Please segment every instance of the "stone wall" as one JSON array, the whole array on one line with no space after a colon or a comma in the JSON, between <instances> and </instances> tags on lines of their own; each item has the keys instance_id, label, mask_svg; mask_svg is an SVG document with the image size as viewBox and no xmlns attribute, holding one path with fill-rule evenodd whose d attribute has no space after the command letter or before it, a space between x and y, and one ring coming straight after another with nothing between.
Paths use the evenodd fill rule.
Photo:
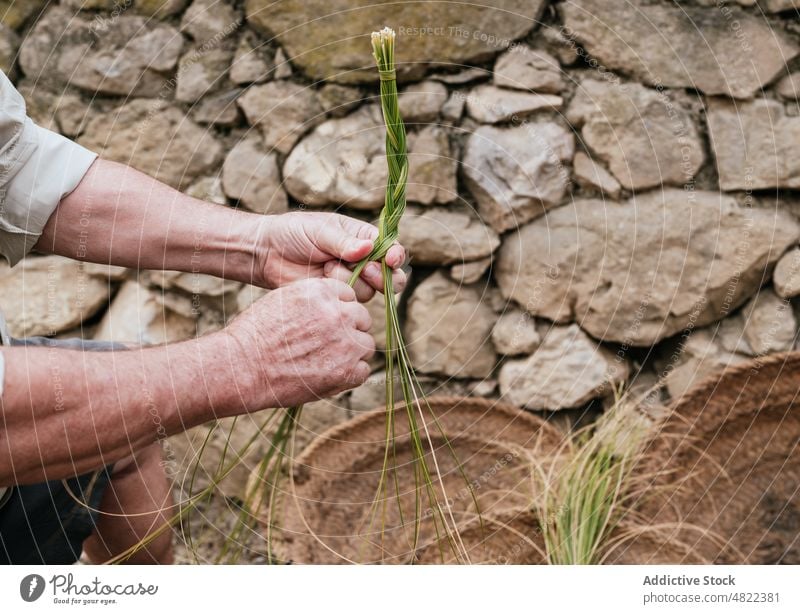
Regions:
<instances>
[{"instance_id":1,"label":"stone wall","mask_svg":"<svg viewBox=\"0 0 800 614\"><path fill-rule=\"evenodd\" d=\"M795 348L800 268L797 188L800 184L800 114L798 106L800 32L794 0L695 0L676 4L662 0L491 0L486 5L412 2L402 5L362 0L193 0L1 1L0 63L24 93L35 121L200 198L269 215L292 209L337 210L372 220L383 203L383 138L368 33L388 23L398 31L403 115L408 125L411 160L409 210L401 229L414 272L402 305L411 356L429 391L499 396L533 410L573 416L598 407L621 383L645 387L662 380L662 400L677 396L699 378L745 358ZM141 273L73 263L49 256L0 272L0 303L11 315L12 332L160 343L215 330L264 291L191 274ZM383 402L379 362L367 385L317 409L315 430ZM57 307L43 296L56 279ZM379 297L369 306L383 319Z\"/></svg>"}]
</instances>

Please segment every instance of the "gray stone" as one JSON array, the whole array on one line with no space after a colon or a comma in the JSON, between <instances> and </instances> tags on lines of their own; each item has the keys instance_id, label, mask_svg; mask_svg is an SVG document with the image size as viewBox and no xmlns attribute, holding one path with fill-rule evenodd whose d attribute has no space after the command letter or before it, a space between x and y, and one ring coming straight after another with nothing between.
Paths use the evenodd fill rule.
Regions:
<instances>
[{"instance_id":1,"label":"gray stone","mask_svg":"<svg viewBox=\"0 0 800 614\"><path fill-rule=\"evenodd\" d=\"M435 80L453 86L463 85L479 81L486 81L491 77L492 72L486 69L478 67L472 67L458 72L444 73L436 73L429 75L429 79Z\"/></svg>"},{"instance_id":2,"label":"gray stone","mask_svg":"<svg viewBox=\"0 0 800 614\"><path fill-rule=\"evenodd\" d=\"M707 114L710 137L715 156L721 190L749 190L776 187L800 188L800 165L797 161L800 156L800 117L787 115L782 104L772 100L760 99L750 102L733 103L722 99L709 100Z\"/></svg>"},{"instance_id":3,"label":"gray stone","mask_svg":"<svg viewBox=\"0 0 800 614\"><path fill-rule=\"evenodd\" d=\"M694 386L706 378L716 374L725 368L748 360L748 358L725 350L709 330L701 329L682 337L676 347L662 348L656 362L660 377L665 384L670 397L675 400L681 397Z\"/></svg>"},{"instance_id":4,"label":"gray stone","mask_svg":"<svg viewBox=\"0 0 800 614\"><path fill-rule=\"evenodd\" d=\"M128 281L122 286L112 302L108 311L104 316L93 339L108 341L113 341L135 345L148 345L174 342L192 338L196 335L196 323L194 319L175 312L165 306L161 299L161 292L150 289L134 281Z\"/></svg>"},{"instance_id":5,"label":"gray stone","mask_svg":"<svg viewBox=\"0 0 800 614\"><path fill-rule=\"evenodd\" d=\"M242 91L241 89L236 88L216 93L205 97L192 107L192 116L193 120L201 124L209 124L221 126L230 127L238 123L240 116L236 102Z\"/></svg>"},{"instance_id":6,"label":"gray stone","mask_svg":"<svg viewBox=\"0 0 800 614\"><path fill-rule=\"evenodd\" d=\"M283 168L285 188L293 197L309 206L344 205L358 209L373 209L383 206L386 175L386 163L384 147L384 129L379 107L375 105L365 105L346 117L327 121L316 128L306 137L300 141L287 158Z\"/></svg>"},{"instance_id":7,"label":"gray stone","mask_svg":"<svg viewBox=\"0 0 800 614\"><path fill-rule=\"evenodd\" d=\"M5 316L10 334L16 337L43 335L51 335L77 327L97 313L108 302L110 291L109 281L95 270L87 271L81 262L57 256L26 258L12 269L4 262L0 263L0 308Z\"/></svg>"},{"instance_id":8,"label":"gray stone","mask_svg":"<svg viewBox=\"0 0 800 614\"><path fill-rule=\"evenodd\" d=\"M580 200L547 213L546 218L536 220L505 239L498 253L495 274L501 291L532 314L562 323L575 321L596 338L637 346L649 346L688 327L702 326L725 316L753 295L784 250L797 241L800 227L787 212L739 206L733 198L715 193L672 189L641 195L627 202Z\"/></svg>"},{"instance_id":9,"label":"gray stone","mask_svg":"<svg viewBox=\"0 0 800 614\"><path fill-rule=\"evenodd\" d=\"M506 48L510 42L522 37L535 26L545 4L542 0L492 0L479 4L455 4L434 2L412 3L366 0L286 0L280 3L269 0L246 0L247 21L275 38L300 69L313 80L332 80L342 82L376 82L378 78L369 43L369 33L387 24L394 24L402 44L402 61L397 68L400 79L421 77L430 63L446 62L458 66L489 58Z\"/></svg>"},{"instance_id":10,"label":"gray stone","mask_svg":"<svg viewBox=\"0 0 800 614\"><path fill-rule=\"evenodd\" d=\"M776 87L776 91L781 98L785 100L796 100L800 99L800 72L795 72L782 78L778 83Z\"/></svg>"},{"instance_id":11,"label":"gray stone","mask_svg":"<svg viewBox=\"0 0 800 614\"><path fill-rule=\"evenodd\" d=\"M497 358L489 338L497 317L488 305L482 302L480 288L457 284L437 271L418 285L409 299L406 327L406 338L412 363L417 371L423 373L436 373L450 376L482 378L487 377L492 373Z\"/></svg>"},{"instance_id":12,"label":"gray stone","mask_svg":"<svg viewBox=\"0 0 800 614\"><path fill-rule=\"evenodd\" d=\"M105 158L130 165L174 187L185 187L217 165L222 155L222 148L211 133L185 117L181 111L160 100L137 99L124 104L112 112L95 116L89 123L78 142Z\"/></svg>"},{"instance_id":13,"label":"gray stone","mask_svg":"<svg viewBox=\"0 0 800 614\"><path fill-rule=\"evenodd\" d=\"M274 75L275 79L288 79L293 75L293 71L291 65L282 48L278 48L275 55L275 70Z\"/></svg>"},{"instance_id":14,"label":"gray stone","mask_svg":"<svg viewBox=\"0 0 800 614\"><path fill-rule=\"evenodd\" d=\"M502 398L510 403L534 410L558 410L578 407L611 392L612 386L625 381L629 373L629 364L610 350L599 345L585 334L577 325L565 326L555 326L550 329L538 348L529 358L505 361L500 371L499 382Z\"/></svg>"},{"instance_id":15,"label":"gray stone","mask_svg":"<svg viewBox=\"0 0 800 614\"><path fill-rule=\"evenodd\" d=\"M492 257L486 257L475 261L459 263L453 265L450 271L451 278L457 282L465 284L471 284L476 282L484 276L492 263Z\"/></svg>"},{"instance_id":16,"label":"gray stone","mask_svg":"<svg viewBox=\"0 0 800 614\"><path fill-rule=\"evenodd\" d=\"M627 189L639 189L666 184L683 184L689 182L706 160L703 145L691 116L665 93L660 93L635 83L617 84L587 78L582 81L567 111L567 120L580 129L585 144L606 164L613 175Z\"/></svg>"},{"instance_id":17,"label":"gray stone","mask_svg":"<svg viewBox=\"0 0 800 614\"><path fill-rule=\"evenodd\" d=\"M651 85L697 89L709 95L723 94L737 98L750 98L785 69L786 63L798 54L798 48L788 38L763 20L732 7L706 8L673 5L664 3L612 2L605 0L576 0L559 5L567 36L576 40L604 67L634 76Z\"/></svg>"},{"instance_id":18,"label":"gray stone","mask_svg":"<svg viewBox=\"0 0 800 614\"><path fill-rule=\"evenodd\" d=\"M430 125L424 127L418 132L408 135L407 144L409 152L409 179L407 187L407 201L428 205L449 203L459 198L457 184L457 160L451 148L447 132L440 126Z\"/></svg>"},{"instance_id":19,"label":"gray stone","mask_svg":"<svg viewBox=\"0 0 800 614\"><path fill-rule=\"evenodd\" d=\"M583 152L576 152L573 163L573 172L577 184L590 189L595 189L613 198L617 198L621 192L621 187L618 181L604 168L598 164Z\"/></svg>"},{"instance_id":20,"label":"gray stone","mask_svg":"<svg viewBox=\"0 0 800 614\"><path fill-rule=\"evenodd\" d=\"M66 8L54 6L37 23L22 43L20 54L20 64L25 73L34 77L61 86L69 84L94 92L128 96L157 96L168 84L164 74L175 68L183 45L183 38L177 30L166 24L149 22L145 17L122 14L116 18L96 23L74 15Z\"/></svg>"},{"instance_id":21,"label":"gray stone","mask_svg":"<svg viewBox=\"0 0 800 614\"><path fill-rule=\"evenodd\" d=\"M195 102L204 96L220 88L227 81L226 76L233 57L233 49L226 45L219 45L208 50L194 49L186 53L180 60L177 75L177 83L175 93L176 100L191 103Z\"/></svg>"},{"instance_id":22,"label":"gray stone","mask_svg":"<svg viewBox=\"0 0 800 614\"><path fill-rule=\"evenodd\" d=\"M205 177L201 177L185 190L186 195L205 201L223 205L227 205L227 200L222 187L222 180L217 176L209 176Z\"/></svg>"},{"instance_id":23,"label":"gray stone","mask_svg":"<svg viewBox=\"0 0 800 614\"><path fill-rule=\"evenodd\" d=\"M266 52L263 44L252 32L248 31L242 35L239 41L230 70L231 81L239 85L264 82L270 78L274 69L273 63Z\"/></svg>"},{"instance_id":24,"label":"gray stone","mask_svg":"<svg viewBox=\"0 0 800 614\"><path fill-rule=\"evenodd\" d=\"M776 266L773 275L773 283L776 294L781 297L786 298L791 298L800 295L800 249L793 248L781 257Z\"/></svg>"},{"instance_id":25,"label":"gray stone","mask_svg":"<svg viewBox=\"0 0 800 614\"><path fill-rule=\"evenodd\" d=\"M194 0L184 14L181 23L181 30L189 35L199 44L216 44L237 30L242 21L242 16L236 8L231 3L218 0Z\"/></svg>"},{"instance_id":26,"label":"gray stone","mask_svg":"<svg viewBox=\"0 0 800 614\"><path fill-rule=\"evenodd\" d=\"M466 101L466 97L461 92L457 91L451 94L448 99L442 107L441 114L444 120L453 123L457 123L463 115Z\"/></svg>"},{"instance_id":27,"label":"gray stone","mask_svg":"<svg viewBox=\"0 0 800 614\"><path fill-rule=\"evenodd\" d=\"M560 96L523 92L516 90L503 89L492 85L480 85L469 93L466 98L466 106L468 114L481 123L497 123L510 121L517 123L521 120L540 110L559 110L564 100Z\"/></svg>"},{"instance_id":28,"label":"gray stone","mask_svg":"<svg viewBox=\"0 0 800 614\"><path fill-rule=\"evenodd\" d=\"M434 121L448 97L448 92L445 86L436 81L429 80L407 86L399 95L398 103L401 116L406 124Z\"/></svg>"},{"instance_id":29,"label":"gray stone","mask_svg":"<svg viewBox=\"0 0 800 614\"><path fill-rule=\"evenodd\" d=\"M17 55L20 44L20 38L12 29L0 22L0 69L7 75L12 75L14 69L16 64Z\"/></svg>"},{"instance_id":30,"label":"gray stone","mask_svg":"<svg viewBox=\"0 0 800 614\"><path fill-rule=\"evenodd\" d=\"M561 75L561 70L558 60L545 51L533 49L525 45L517 45L499 57L494 67L493 81L496 86L520 89L552 94L558 94L564 89L564 82Z\"/></svg>"},{"instance_id":31,"label":"gray stone","mask_svg":"<svg viewBox=\"0 0 800 614\"><path fill-rule=\"evenodd\" d=\"M500 354L511 356L531 353L539 346L541 339L533 319L530 315L521 310L512 308L502 314L492 330L492 341L496 350Z\"/></svg>"},{"instance_id":32,"label":"gray stone","mask_svg":"<svg viewBox=\"0 0 800 614\"><path fill-rule=\"evenodd\" d=\"M797 325L792 306L788 300L777 296L770 288L762 288L741 311L744 321L744 337L749 347L755 355L762 355L774 352L792 350L795 340Z\"/></svg>"},{"instance_id":33,"label":"gray stone","mask_svg":"<svg viewBox=\"0 0 800 614\"><path fill-rule=\"evenodd\" d=\"M0 0L0 22L6 26L16 30L23 26L27 20L38 14L48 3L48 0L27 0L23 1L17 0Z\"/></svg>"},{"instance_id":34,"label":"gray stone","mask_svg":"<svg viewBox=\"0 0 800 614\"><path fill-rule=\"evenodd\" d=\"M400 222L400 241L407 250L414 264L429 265L444 265L483 258L490 255L501 244L497 234L478 219L466 212L439 208L423 209L409 207Z\"/></svg>"},{"instance_id":35,"label":"gray stone","mask_svg":"<svg viewBox=\"0 0 800 614\"><path fill-rule=\"evenodd\" d=\"M227 196L240 201L243 206L251 211L264 214L282 213L288 210L288 199L281 185L281 180L275 152L266 153L258 135L251 135L236 144L226 157L222 171L222 186Z\"/></svg>"},{"instance_id":36,"label":"gray stone","mask_svg":"<svg viewBox=\"0 0 800 614\"><path fill-rule=\"evenodd\" d=\"M180 13L186 6L189 0L133 0L134 9L137 13L160 19L164 19ZM113 0L112 4L119 3L119 0Z\"/></svg>"},{"instance_id":37,"label":"gray stone","mask_svg":"<svg viewBox=\"0 0 800 614\"><path fill-rule=\"evenodd\" d=\"M364 97L361 91L355 87L346 86L334 83L329 83L322 86L318 91L318 98L325 112L334 117L341 117L346 115L363 101Z\"/></svg>"},{"instance_id":38,"label":"gray stone","mask_svg":"<svg viewBox=\"0 0 800 614\"><path fill-rule=\"evenodd\" d=\"M793 9L796 10L800 7L800 2L797 0L766 0L760 4L765 5L767 12L774 13Z\"/></svg>"},{"instance_id":39,"label":"gray stone","mask_svg":"<svg viewBox=\"0 0 800 614\"><path fill-rule=\"evenodd\" d=\"M555 122L532 123L507 129L484 126L477 129L467 140L463 163L463 171L466 185L477 201L480 215L495 231L500 232L514 228L542 214L549 208L560 204L569 183L569 171L565 165L571 161L574 151L574 139L572 133Z\"/></svg>"},{"instance_id":40,"label":"gray stone","mask_svg":"<svg viewBox=\"0 0 800 614\"><path fill-rule=\"evenodd\" d=\"M267 150L275 149L282 153L288 153L305 132L324 119L323 111L314 91L309 87L286 81L276 81L250 87L237 101L250 125L258 127L262 132Z\"/></svg>"}]
</instances>

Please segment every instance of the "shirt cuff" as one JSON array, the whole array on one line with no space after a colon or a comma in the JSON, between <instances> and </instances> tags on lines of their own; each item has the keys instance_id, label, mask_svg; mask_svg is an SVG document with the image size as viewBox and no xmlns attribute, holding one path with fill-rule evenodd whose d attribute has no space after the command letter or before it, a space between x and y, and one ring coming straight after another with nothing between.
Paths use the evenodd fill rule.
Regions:
<instances>
[{"instance_id":1,"label":"shirt cuff","mask_svg":"<svg viewBox=\"0 0 800 614\"><path fill-rule=\"evenodd\" d=\"M8 183L3 205L4 210L0 216L0 252L13 266L31 250L41 235L48 220L61 200L76 188L98 155L57 133L38 126L26 117L22 141L25 145L34 144L33 152Z\"/></svg>"}]
</instances>

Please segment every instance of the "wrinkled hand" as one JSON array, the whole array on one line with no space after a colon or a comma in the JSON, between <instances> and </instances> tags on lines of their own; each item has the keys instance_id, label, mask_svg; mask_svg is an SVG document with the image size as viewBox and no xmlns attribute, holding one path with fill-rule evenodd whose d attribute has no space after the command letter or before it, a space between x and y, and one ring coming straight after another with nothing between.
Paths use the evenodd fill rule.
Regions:
<instances>
[{"instance_id":1,"label":"wrinkled hand","mask_svg":"<svg viewBox=\"0 0 800 614\"><path fill-rule=\"evenodd\" d=\"M308 279L291 284L270 292L236 317L221 334L237 348L236 353L241 358L242 374L238 384L255 407L290 407L325 397L361 385L370 374L369 360L375 352L374 338L368 332L371 325L371 318L365 306L356 301L355 291L345 283L332 279Z\"/></svg>"},{"instance_id":2,"label":"wrinkled hand","mask_svg":"<svg viewBox=\"0 0 800 614\"><path fill-rule=\"evenodd\" d=\"M294 212L268 218L265 227L263 244L265 248L257 264L264 287L276 288L301 279L312 278L328 278L347 282L352 274L347 265L356 263L369 254L378 231L375 226L340 214L317 212ZM383 280L380 263L372 262L365 267L354 287L358 301L370 300L376 290L383 291ZM399 293L406 285L406 274L400 269L405 259L405 252L401 245L393 245L386 255L386 262L393 270L392 278L394 290Z\"/></svg>"}]
</instances>

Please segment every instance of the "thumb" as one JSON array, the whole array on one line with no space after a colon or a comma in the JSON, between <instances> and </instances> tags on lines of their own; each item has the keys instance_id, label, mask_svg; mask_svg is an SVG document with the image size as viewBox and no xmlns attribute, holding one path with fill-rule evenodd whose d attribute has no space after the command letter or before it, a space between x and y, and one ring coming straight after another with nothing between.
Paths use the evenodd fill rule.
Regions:
<instances>
[{"instance_id":1,"label":"thumb","mask_svg":"<svg viewBox=\"0 0 800 614\"><path fill-rule=\"evenodd\" d=\"M320 243L319 247L333 256L338 259L350 262L355 262L361 260L369 254L372 248L373 244L371 240L360 238L347 232L337 224L331 224L326 226L320 236Z\"/></svg>"}]
</instances>

